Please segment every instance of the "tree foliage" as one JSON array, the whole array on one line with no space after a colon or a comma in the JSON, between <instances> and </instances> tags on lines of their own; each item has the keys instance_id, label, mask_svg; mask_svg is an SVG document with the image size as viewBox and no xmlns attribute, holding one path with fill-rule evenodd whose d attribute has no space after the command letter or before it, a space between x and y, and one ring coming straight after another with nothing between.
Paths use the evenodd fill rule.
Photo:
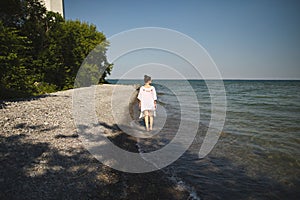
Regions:
<instances>
[{"instance_id":1,"label":"tree foliage","mask_svg":"<svg viewBox=\"0 0 300 200\"><path fill-rule=\"evenodd\" d=\"M0 63L1 70L0 79L1 99L6 98L17 97L29 95L36 95L63 89L73 88L76 75L82 63L89 53L96 47L97 54L95 61L98 68L92 67L90 73L98 73L101 71L103 74L99 82L104 82L106 75L110 73L112 66L106 59L106 51L109 44L104 34L98 31L95 26L87 23L78 21L64 20L60 14L46 11L45 7L41 4L39 0L10 0L10 1L0 1Z\"/></svg>"}]
</instances>

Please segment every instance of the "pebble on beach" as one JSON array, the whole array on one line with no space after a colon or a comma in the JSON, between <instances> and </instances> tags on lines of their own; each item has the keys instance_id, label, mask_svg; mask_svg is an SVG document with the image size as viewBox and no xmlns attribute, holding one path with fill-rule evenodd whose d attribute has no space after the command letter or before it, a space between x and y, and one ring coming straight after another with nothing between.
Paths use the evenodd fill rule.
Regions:
<instances>
[{"instance_id":1,"label":"pebble on beach","mask_svg":"<svg viewBox=\"0 0 300 200\"><path fill-rule=\"evenodd\" d=\"M156 199L162 197L174 199L181 199L187 196L187 192L176 190L177 187L168 182L162 176L162 172L158 171L145 174L135 174L123 173L105 166L93 157L83 146L73 121L72 110L72 98L73 90L67 90L29 99L24 99L16 101L6 101L1 103L0 116L0 143L1 161L0 170L1 174L0 181L0 199L133 199ZM99 85L96 91L97 105L97 114L102 121L112 126L114 123L112 115L110 113L110 98L114 85ZM120 130L105 129L104 133L122 147L131 148L134 152L136 148L136 143L126 137Z\"/></svg>"}]
</instances>

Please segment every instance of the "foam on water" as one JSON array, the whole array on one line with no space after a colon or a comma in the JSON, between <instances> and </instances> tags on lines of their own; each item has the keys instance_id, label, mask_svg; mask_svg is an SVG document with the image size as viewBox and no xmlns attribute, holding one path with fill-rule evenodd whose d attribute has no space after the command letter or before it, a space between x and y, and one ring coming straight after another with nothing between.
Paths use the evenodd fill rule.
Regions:
<instances>
[{"instance_id":1,"label":"foam on water","mask_svg":"<svg viewBox=\"0 0 300 200\"><path fill-rule=\"evenodd\" d=\"M189 193L189 197L188 200L200 200L200 198L195 190L181 179L181 178L176 175L174 171L170 172L170 170L166 169L161 169L166 175L167 178L176 185L176 189L179 191L186 191ZM155 163L150 160L149 160L143 155L145 151L143 149L141 144L140 143L140 139L137 139L137 144L136 144L139 153L144 160L150 163L158 169L160 168Z\"/></svg>"}]
</instances>

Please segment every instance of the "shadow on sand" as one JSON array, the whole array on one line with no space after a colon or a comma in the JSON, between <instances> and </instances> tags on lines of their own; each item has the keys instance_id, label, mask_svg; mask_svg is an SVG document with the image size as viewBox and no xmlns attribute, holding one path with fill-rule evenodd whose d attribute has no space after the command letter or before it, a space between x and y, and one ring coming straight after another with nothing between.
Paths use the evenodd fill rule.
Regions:
<instances>
[{"instance_id":1,"label":"shadow on sand","mask_svg":"<svg viewBox=\"0 0 300 200\"><path fill-rule=\"evenodd\" d=\"M5 137L0 135L0 144L1 160L0 171L1 175L0 182L0 199L186 199L187 193L173 190L175 186L164 178L163 172L158 171L142 174L136 174L124 173L107 167L94 158L88 151L83 148L68 148L67 152L56 148L51 144L30 140L26 134L21 134ZM135 141L119 130L117 126L112 126L102 123L101 125L114 131L120 133L109 139L124 149L131 149L131 151L136 151ZM65 135L63 134L51 135L55 141L63 140L67 143L71 140L78 140L78 134ZM19 124L14 128L19 129L24 128L25 124ZM53 130L57 128L53 126Z\"/></svg>"}]
</instances>

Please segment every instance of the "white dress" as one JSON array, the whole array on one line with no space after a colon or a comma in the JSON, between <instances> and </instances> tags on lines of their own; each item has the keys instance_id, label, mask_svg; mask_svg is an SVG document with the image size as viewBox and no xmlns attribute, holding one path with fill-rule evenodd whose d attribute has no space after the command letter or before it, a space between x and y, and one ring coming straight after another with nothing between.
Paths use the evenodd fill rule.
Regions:
<instances>
[{"instance_id":1,"label":"white dress","mask_svg":"<svg viewBox=\"0 0 300 200\"><path fill-rule=\"evenodd\" d=\"M155 115L155 106L154 101L157 100L157 96L156 92L155 87L151 86L150 88L147 88L143 86L141 87L140 88L139 93L137 98L141 101L141 113L140 118L144 116L143 115L144 111L153 111L154 117Z\"/></svg>"}]
</instances>

